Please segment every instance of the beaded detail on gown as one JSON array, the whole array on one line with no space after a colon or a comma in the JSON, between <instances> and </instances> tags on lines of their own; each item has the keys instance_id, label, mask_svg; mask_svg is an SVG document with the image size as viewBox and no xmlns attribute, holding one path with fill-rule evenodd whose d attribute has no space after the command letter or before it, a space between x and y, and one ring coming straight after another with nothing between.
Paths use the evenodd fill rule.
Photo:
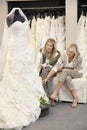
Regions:
<instances>
[{"instance_id":1,"label":"beaded detail on gown","mask_svg":"<svg viewBox=\"0 0 87 130\"><path fill-rule=\"evenodd\" d=\"M0 128L9 129L20 129L24 126L26 126L38 119L41 109L40 111L39 105L40 107L39 97L45 95L45 93L42 86L41 79L38 74L36 67L33 62L33 51L32 44L28 43L28 37L29 39L28 32L28 22L26 21L22 23L19 21L14 22L9 28L9 38L8 53L6 59L6 63L4 71L3 78L0 82Z\"/></svg>"}]
</instances>

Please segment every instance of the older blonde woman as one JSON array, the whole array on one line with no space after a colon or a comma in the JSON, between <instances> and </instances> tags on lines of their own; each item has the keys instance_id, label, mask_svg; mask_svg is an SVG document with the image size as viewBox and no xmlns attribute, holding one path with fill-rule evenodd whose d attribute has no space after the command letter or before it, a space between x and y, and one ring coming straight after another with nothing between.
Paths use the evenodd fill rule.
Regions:
<instances>
[{"instance_id":1,"label":"older blonde woman","mask_svg":"<svg viewBox=\"0 0 87 130\"><path fill-rule=\"evenodd\" d=\"M50 97L51 103L51 105L55 105L55 101L54 103L55 98L58 94L60 89L65 82L69 90L70 91L73 98L73 100L72 107L76 107L77 106L78 98L76 94L75 88L74 87L72 83L72 79L74 78L78 78L82 77L82 73L79 72L80 68L81 70L82 59L78 50L78 48L76 44L71 44L69 48L62 54L59 60L56 64L52 69L48 75L43 81L44 84L48 81L53 74L58 71L61 72L60 75L59 80L58 78L58 83L53 93Z\"/></svg>"}]
</instances>

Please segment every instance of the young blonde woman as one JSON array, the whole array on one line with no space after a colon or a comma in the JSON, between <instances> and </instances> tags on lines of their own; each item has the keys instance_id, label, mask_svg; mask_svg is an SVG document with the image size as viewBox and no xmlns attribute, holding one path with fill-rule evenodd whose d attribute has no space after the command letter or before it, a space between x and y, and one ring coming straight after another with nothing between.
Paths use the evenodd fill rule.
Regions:
<instances>
[{"instance_id":1,"label":"young blonde woman","mask_svg":"<svg viewBox=\"0 0 87 130\"><path fill-rule=\"evenodd\" d=\"M40 75L42 77L42 81L45 77L46 79L46 77L50 71L57 62L60 56L60 52L58 51L56 47L56 43L54 39L50 38L46 41L46 42L43 48L41 49L39 55L38 53L36 64L39 69ZM52 93L53 91L52 88L52 80L54 75L53 75L46 84L43 85L44 89L47 94L48 98Z\"/></svg>"},{"instance_id":2,"label":"young blonde woman","mask_svg":"<svg viewBox=\"0 0 87 130\"><path fill-rule=\"evenodd\" d=\"M61 71L60 76L58 80L58 83L53 93L50 97L51 103L54 103L52 102L56 99L55 98L58 94L60 89L65 82L69 90L70 91L73 98L73 100L72 107L76 107L77 106L78 98L76 94L75 88L74 87L72 81L73 78L78 78L82 77L82 73L79 72L80 68L81 70L82 59L78 50L78 48L76 44L71 44L69 48L62 54L59 60L56 64L52 69L45 79L44 78L43 83L46 84L46 83L55 72L60 71L60 73Z\"/></svg>"}]
</instances>

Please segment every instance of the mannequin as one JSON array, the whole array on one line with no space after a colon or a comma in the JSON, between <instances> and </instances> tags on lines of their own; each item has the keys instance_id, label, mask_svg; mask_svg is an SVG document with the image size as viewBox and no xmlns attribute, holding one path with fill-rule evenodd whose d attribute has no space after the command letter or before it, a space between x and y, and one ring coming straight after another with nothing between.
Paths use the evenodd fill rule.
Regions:
<instances>
[{"instance_id":1,"label":"mannequin","mask_svg":"<svg viewBox=\"0 0 87 130\"><path fill-rule=\"evenodd\" d=\"M25 16L20 8L13 8L11 12L7 15L6 19L5 30L4 29L5 34L3 34L3 38L1 46L1 55L0 68L2 71L0 85L0 128L5 129L21 129L25 126L27 126L34 122L39 118L41 110L40 105L40 97L44 97L48 102L48 100L44 91L43 88L41 79L38 74L38 71L35 65L33 60L34 58L34 51L32 47L32 41L29 29L29 25L26 16Z\"/></svg>"},{"instance_id":2,"label":"mannequin","mask_svg":"<svg viewBox=\"0 0 87 130\"><path fill-rule=\"evenodd\" d=\"M15 21L19 21L23 23L25 20L23 16L20 15L22 14L20 14L18 9L16 10L15 10L14 14L12 14L6 18L7 24L9 28Z\"/></svg>"}]
</instances>

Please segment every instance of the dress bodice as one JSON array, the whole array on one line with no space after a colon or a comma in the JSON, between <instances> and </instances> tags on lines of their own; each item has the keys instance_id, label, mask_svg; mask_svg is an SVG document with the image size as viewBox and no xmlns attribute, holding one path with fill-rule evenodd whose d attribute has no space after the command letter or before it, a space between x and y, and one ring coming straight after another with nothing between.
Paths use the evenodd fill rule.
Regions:
<instances>
[{"instance_id":1,"label":"dress bodice","mask_svg":"<svg viewBox=\"0 0 87 130\"><path fill-rule=\"evenodd\" d=\"M9 33L10 37L10 39L17 40L15 39L20 39L21 40L22 37L24 39L25 38L27 38L28 34L27 36L28 30L29 30L27 21L23 22L23 23L19 21L17 21L13 23L9 28L10 35ZM20 35L21 37L21 38L20 38Z\"/></svg>"},{"instance_id":2,"label":"dress bodice","mask_svg":"<svg viewBox=\"0 0 87 130\"><path fill-rule=\"evenodd\" d=\"M30 51L28 49L30 48L29 37L29 29L28 22L26 21L22 23L23 22L17 21L13 23L9 28L9 54L12 56L19 56L17 55L22 54L26 52L26 51Z\"/></svg>"}]
</instances>

